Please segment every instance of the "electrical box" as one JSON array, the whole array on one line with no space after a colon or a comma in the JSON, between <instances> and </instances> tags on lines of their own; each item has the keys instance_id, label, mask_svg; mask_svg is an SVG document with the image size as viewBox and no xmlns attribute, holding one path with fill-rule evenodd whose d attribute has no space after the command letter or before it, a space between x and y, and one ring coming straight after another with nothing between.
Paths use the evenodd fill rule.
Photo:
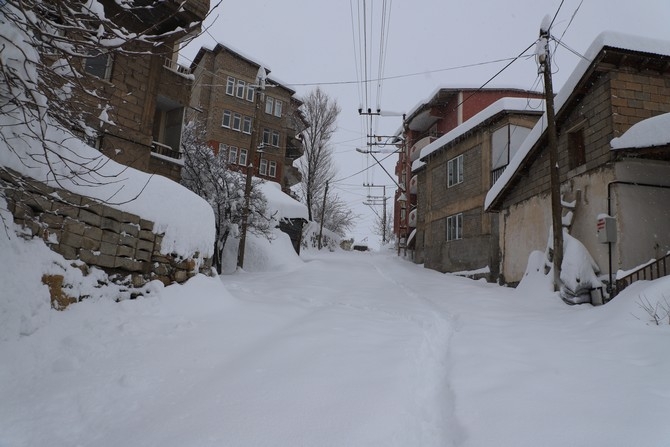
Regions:
<instances>
[{"instance_id":1,"label":"electrical box","mask_svg":"<svg viewBox=\"0 0 670 447\"><path fill-rule=\"evenodd\" d=\"M616 229L616 219L610 216L604 215L600 215L597 220L597 234L598 242L603 243L615 243L617 238Z\"/></svg>"}]
</instances>

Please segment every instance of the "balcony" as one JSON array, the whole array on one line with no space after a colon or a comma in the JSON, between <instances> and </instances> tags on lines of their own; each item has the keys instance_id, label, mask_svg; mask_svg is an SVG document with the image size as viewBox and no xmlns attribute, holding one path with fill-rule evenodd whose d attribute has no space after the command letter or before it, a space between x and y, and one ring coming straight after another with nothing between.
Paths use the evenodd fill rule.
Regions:
<instances>
[{"instance_id":1,"label":"balcony","mask_svg":"<svg viewBox=\"0 0 670 447\"><path fill-rule=\"evenodd\" d=\"M152 141L151 148L151 152L166 157L171 158L175 160L181 160L183 154L179 151L175 150L171 147L165 144L160 143L156 141Z\"/></svg>"},{"instance_id":2,"label":"balcony","mask_svg":"<svg viewBox=\"0 0 670 447\"><path fill-rule=\"evenodd\" d=\"M190 79L192 78L192 72L191 68L180 64L176 62L171 59L166 57L164 58L164 62L163 66L169 70L181 75L186 76Z\"/></svg>"}]
</instances>

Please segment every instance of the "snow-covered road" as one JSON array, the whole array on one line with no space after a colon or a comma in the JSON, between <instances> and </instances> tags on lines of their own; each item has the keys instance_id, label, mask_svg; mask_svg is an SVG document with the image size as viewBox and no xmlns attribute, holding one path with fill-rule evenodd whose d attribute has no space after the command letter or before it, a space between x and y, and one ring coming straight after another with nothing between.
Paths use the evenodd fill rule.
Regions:
<instances>
[{"instance_id":1,"label":"snow-covered road","mask_svg":"<svg viewBox=\"0 0 670 447\"><path fill-rule=\"evenodd\" d=\"M216 279L197 277L185 285L164 288L157 297L121 302L83 302L57 314L32 335L0 342L0 446L328 446L665 446L670 437L669 327L650 327L631 315L633 295L599 308L566 306L540 290L522 292L426 270L389 254L339 252L314 255L282 272L234 274ZM669 281L658 281L644 291L648 297L670 289Z\"/></svg>"}]
</instances>

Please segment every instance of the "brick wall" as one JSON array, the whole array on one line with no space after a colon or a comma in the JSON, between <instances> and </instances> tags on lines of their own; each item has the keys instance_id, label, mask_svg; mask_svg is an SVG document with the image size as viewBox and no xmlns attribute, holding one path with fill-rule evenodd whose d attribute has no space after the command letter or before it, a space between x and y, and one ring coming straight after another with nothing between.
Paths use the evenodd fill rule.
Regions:
<instances>
[{"instance_id":1,"label":"brick wall","mask_svg":"<svg viewBox=\"0 0 670 447\"><path fill-rule=\"evenodd\" d=\"M598 168L613 161L613 154L610 147L610 141L622 134L634 124L652 116L670 112L670 76L651 71L640 72L633 68L623 67L618 70L595 72L585 93L576 96L566 109L560 111L558 119L558 141L560 176L562 183L585 172ZM533 156L533 160L521 174L523 188L514 187L505 195L504 208L528 199L538 194L549 191L549 157L546 147L546 143L542 141L540 150ZM576 127L583 127L586 152L585 164L573 170L569 170L568 155L568 133Z\"/></svg>"},{"instance_id":2,"label":"brick wall","mask_svg":"<svg viewBox=\"0 0 670 447\"><path fill-rule=\"evenodd\" d=\"M175 282L182 283L199 272L210 274L212 262L211 258L199 259L199 254L195 253L189 258L183 259L175 255L165 255L161 253L162 234L153 233L154 223L139 216L119 210L70 192L49 187L41 183L0 169L0 194L6 198L9 211L13 214L15 223L24 227L30 237L41 237L50 248L68 260L79 260L92 267L97 267L108 273L111 278L129 282L129 286L139 288L152 280L161 280L165 285Z\"/></svg>"}]
</instances>

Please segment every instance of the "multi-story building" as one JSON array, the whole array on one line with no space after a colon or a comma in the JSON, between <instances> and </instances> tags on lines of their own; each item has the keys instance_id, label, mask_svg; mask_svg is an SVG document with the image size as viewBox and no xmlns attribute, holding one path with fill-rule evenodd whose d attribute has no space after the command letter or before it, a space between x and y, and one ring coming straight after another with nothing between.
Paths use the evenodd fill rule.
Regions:
<instances>
[{"instance_id":1,"label":"multi-story building","mask_svg":"<svg viewBox=\"0 0 670 447\"><path fill-rule=\"evenodd\" d=\"M543 108L540 100L525 98L502 98L452 130L423 148L419 160L425 164L418 175L417 217L421 224L416 230L422 234L416 248L423 258L425 267L444 272L458 273L467 276L485 278L492 281L498 279L500 258L498 243L498 215L484 212L484 199L490 188L505 169L542 113Z\"/></svg>"},{"instance_id":2,"label":"multi-story building","mask_svg":"<svg viewBox=\"0 0 670 447\"><path fill-rule=\"evenodd\" d=\"M400 248L405 247L415 248L422 245L423 232L414 231L417 227L419 217L417 210L418 176L413 170L412 165L416 168L421 164L419 157L423 148L471 118L484 109L503 97L515 98L528 98L539 97L540 94L514 88L490 88L484 89L449 87L440 87L425 102L421 103L404 117L402 127L397 133L403 142L395 170L401 188L396 191L394 205L394 232ZM423 254L421 250L415 252L415 262L423 262Z\"/></svg>"},{"instance_id":3,"label":"multi-story building","mask_svg":"<svg viewBox=\"0 0 670 447\"><path fill-rule=\"evenodd\" d=\"M214 49L200 48L191 66L195 77L195 83L191 100L191 119L199 121L205 126L207 143L216 151L226 151L230 168L245 172L249 164L253 164L256 176L279 183L285 192L300 180L299 172L292 163L303 154L302 143L298 135L306 126L299 108L302 102L294 96L296 92L271 77L267 77L264 94L254 85L261 66L269 73L267 67L238 51L218 43ZM251 150L252 141L258 142L255 150ZM255 160L248 159L252 151L255 155Z\"/></svg>"},{"instance_id":4,"label":"multi-story building","mask_svg":"<svg viewBox=\"0 0 670 447\"><path fill-rule=\"evenodd\" d=\"M188 36L188 30L194 33L209 11L209 0L169 0L160 3L159 7L136 11L127 17L114 1L106 0L101 2L109 16L114 16L121 26L131 32L141 32L152 26L152 34L165 36L160 44L139 40L132 42L126 52L104 53L85 61L84 68L91 76L87 81L98 94L109 99L108 116L97 141L90 141L111 159L146 172L157 173L179 181L182 163L180 149L182 128L185 110L189 103L193 79L188 68L176 64L180 42ZM99 128L99 122L88 124L95 128Z\"/></svg>"}]
</instances>

